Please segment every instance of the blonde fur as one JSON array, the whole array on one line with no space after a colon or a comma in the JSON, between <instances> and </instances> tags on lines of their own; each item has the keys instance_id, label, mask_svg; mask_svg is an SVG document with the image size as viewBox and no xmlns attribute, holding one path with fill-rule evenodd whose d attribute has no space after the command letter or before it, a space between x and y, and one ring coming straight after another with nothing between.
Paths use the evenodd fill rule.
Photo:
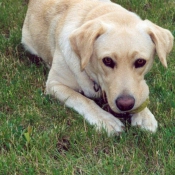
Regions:
<instances>
[{"instance_id":1,"label":"blonde fur","mask_svg":"<svg viewBox=\"0 0 175 175\"><path fill-rule=\"evenodd\" d=\"M54 96L69 107L74 109L86 119L91 124L95 124L97 129L105 128L109 135L112 133L118 133L122 132L124 126L122 122L111 114L101 109L91 98L99 98L105 91L110 108L117 113L123 113L116 105L116 99L122 95L130 95L136 100L133 109L137 108L149 97L149 90L143 76L149 71L152 65L155 50L162 64L167 67L166 57L173 47L173 36L169 31L158 26L147 20L143 21L140 17L117 4L113 3L107 0L30 0L22 31L22 42L25 48L33 54L37 55L42 58L50 69L46 86L47 93ZM132 125L138 125L147 130L155 132L157 128L157 122L153 114L146 108L141 112L132 116ZM110 57L115 63L115 67L111 68L104 65L103 60L104 57ZM135 68L134 64L139 57L147 61L144 67L139 68ZM102 88L97 93L94 89L94 81ZM85 93L82 96L81 92Z\"/></svg>"}]
</instances>

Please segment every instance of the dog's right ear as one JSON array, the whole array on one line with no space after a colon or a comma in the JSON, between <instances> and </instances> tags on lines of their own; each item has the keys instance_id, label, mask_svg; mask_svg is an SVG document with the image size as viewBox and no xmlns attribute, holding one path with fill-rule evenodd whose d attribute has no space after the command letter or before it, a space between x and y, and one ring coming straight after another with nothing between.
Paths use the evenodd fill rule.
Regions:
<instances>
[{"instance_id":1,"label":"dog's right ear","mask_svg":"<svg viewBox=\"0 0 175 175\"><path fill-rule=\"evenodd\" d=\"M174 38L170 31L166 29L162 28L151 22L149 20L145 20L144 22L146 25L146 30L147 32L150 36L156 47L156 51L159 58L164 67L167 67L167 63L166 58L167 54L172 50L173 46L173 42Z\"/></svg>"},{"instance_id":2,"label":"dog's right ear","mask_svg":"<svg viewBox=\"0 0 175 175\"><path fill-rule=\"evenodd\" d=\"M94 43L96 39L106 31L105 28L104 24L102 24L102 22L98 20L92 20L84 24L79 28L74 31L73 32L69 37L71 45L74 51L80 59L81 70L83 71L86 66L88 63L93 53Z\"/></svg>"}]
</instances>

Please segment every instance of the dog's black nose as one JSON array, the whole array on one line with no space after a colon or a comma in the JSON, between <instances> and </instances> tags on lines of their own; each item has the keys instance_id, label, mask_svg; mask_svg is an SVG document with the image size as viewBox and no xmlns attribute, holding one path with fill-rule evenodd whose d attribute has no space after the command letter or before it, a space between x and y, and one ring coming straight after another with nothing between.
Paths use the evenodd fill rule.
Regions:
<instances>
[{"instance_id":1,"label":"dog's black nose","mask_svg":"<svg viewBox=\"0 0 175 175\"><path fill-rule=\"evenodd\" d=\"M126 111L130 110L134 107L135 101L135 100L132 96L126 95L125 95L118 97L116 100L116 104L119 110L120 109L122 111Z\"/></svg>"}]
</instances>

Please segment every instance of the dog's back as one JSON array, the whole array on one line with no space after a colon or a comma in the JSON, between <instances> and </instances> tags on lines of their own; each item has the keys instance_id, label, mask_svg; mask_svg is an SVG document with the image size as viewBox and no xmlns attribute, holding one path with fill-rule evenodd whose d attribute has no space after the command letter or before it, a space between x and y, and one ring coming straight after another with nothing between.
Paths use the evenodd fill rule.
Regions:
<instances>
[{"instance_id":1,"label":"dog's back","mask_svg":"<svg viewBox=\"0 0 175 175\"><path fill-rule=\"evenodd\" d=\"M28 9L24 23L22 31L22 43L26 49L27 50L32 53L32 54L37 55L43 59L47 64L50 68L50 66L52 62L53 56L57 41L54 39L58 38L61 31L66 22L66 18L72 8L76 6L75 4L79 4L83 1L81 0L29 0ZM97 0L87 0L86 5L81 8L85 8L88 9L88 5L92 6L98 2ZM83 15L81 14L79 18L83 18ZM57 37L53 36L56 32L57 36ZM101 0L107 2L110 0ZM85 9L84 13L86 14L87 12ZM78 11L75 13L79 13ZM78 19L75 20L78 21Z\"/></svg>"}]
</instances>

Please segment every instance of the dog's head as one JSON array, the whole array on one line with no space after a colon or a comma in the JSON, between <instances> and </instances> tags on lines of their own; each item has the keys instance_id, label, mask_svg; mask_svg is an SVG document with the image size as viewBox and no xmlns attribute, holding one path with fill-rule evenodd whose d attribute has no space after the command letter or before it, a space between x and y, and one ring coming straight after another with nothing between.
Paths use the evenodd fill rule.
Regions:
<instances>
[{"instance_id":1,"label":"dog's head","mask_svg":"<svg viewBox=\"0 0 175 175\"><path fill-rule=\"evenodd\" d=\"M96 19L96 20L89 21L72 33L70 37L70 41L73 49L80 59L80 64L82 71L85 69L91 77L96 79L103 90L106 94L108 102L112 110L116 112L126 112L137 108L148 98L149 90L147 85L144 79L144 75L149 71L152 65L155 52L156 52L163 66L167 67L166 57L173 47L173 36L169 31L158 26L147 20L143 21L139 20L135 23L127 25L108 23Z\"/></svg>"}]
</instances>

